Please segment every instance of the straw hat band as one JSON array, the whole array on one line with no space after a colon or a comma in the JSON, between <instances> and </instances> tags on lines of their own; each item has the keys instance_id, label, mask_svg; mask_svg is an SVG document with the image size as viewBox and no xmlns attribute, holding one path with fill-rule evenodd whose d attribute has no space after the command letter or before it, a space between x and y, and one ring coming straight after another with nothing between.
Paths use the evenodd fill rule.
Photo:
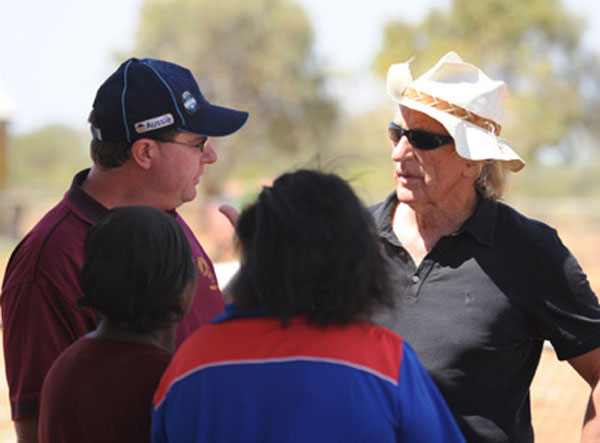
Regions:
<instances>
[{"instance_id":1,"label":"straw hat band","mask_svg":"<svg viewBox=\"0 0 600 443\"><path fill-rule=\"evenodd\" d=\"M448 102L412 88L406 87L402 94L405 97L410 99L427 105L452 115L463 120L467 121L488 131L498 136L501 130L501 125L492 120L480 116L468 110Z\"/></svg>"}]
</instances>

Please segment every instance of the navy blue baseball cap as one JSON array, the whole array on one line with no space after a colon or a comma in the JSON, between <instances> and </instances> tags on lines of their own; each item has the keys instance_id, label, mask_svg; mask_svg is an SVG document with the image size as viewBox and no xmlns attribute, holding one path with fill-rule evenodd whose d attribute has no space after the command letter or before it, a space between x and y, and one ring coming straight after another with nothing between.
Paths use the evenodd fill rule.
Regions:
<instances>
[{"instance_id":1,"label":"navy blue baseball cap","mask_svg":"<svg viewBox=\"0 0 600 443\"><path fill-rule=\"evenodd\" d=\"M248 113L211 104L205 99L189 69L169 62L147 58L131 58L122 63L119 67L101 86L97 92L93 105L94 123L91 128L93 137L100 140L115 142L133 142L141 138L150 138L167 130L178 130L204 136L226 136L236 131L244 125L248 117Z\"/></svg>"}]
</instances>

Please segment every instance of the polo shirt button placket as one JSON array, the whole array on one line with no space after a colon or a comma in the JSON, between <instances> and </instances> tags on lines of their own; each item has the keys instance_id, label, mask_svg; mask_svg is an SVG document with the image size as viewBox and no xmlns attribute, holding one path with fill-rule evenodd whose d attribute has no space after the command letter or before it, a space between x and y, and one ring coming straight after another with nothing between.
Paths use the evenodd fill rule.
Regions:
<instances>
[{"instance_id":1,"label":"polo shirt button placket","mask_svg":"<svg viewBox=\"0 0 600 443\"><path fill-rule=\"evenodd\" d=\"M420 282L420 277L416 274L415 274L410 277L410 281L412 282L412 287L407 287L405 292L406 294L407 301L410 303L417 303L418 299L418 295L419 289L418 283Z\"/></svg>"}]
</instances>

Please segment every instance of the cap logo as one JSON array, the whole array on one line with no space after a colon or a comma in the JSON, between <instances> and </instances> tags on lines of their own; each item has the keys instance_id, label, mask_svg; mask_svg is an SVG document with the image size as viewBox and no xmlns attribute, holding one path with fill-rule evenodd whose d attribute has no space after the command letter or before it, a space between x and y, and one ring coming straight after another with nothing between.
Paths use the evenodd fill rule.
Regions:
<instances>
[{"instance_id":1,"label":"cap logo","mask_svg":"<svg viewBox=\"0 0 600 443\"><path fill-rule=\"evenodd\" d=\"M174 119L171 113L167 113L160 116L145 120L134 124L135 130L139 134L158 129L174 124Z\"/></svg>"},{"instance_id":2,"label":"cap logo","mask_svg":"<svg viewBox=\"0 0 600 443\"><path fill-rule=\"evenodd\" d=\"M189 114L192 114L197 111L198 105L197 101L189 91L186 91L182 93L183 105Z\"/></svg>"}]
</instances>

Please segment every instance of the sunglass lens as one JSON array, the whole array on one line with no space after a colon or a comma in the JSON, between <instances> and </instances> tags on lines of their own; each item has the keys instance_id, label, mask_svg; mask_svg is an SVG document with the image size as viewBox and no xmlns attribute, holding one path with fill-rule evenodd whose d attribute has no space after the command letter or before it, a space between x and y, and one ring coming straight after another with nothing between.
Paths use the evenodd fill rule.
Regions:
<instances>
[{"instance_id":1,"label":"sunglass lens","mask_svg":"<svg viewBox=\"0 0 600 443\"><path fill-rule=\"evenodd\" d=\"M452 142L452 138L448 136L444 136L417 129L406 130L395 123L391 122L388 128L390 140L396 145L400 141L403 136L406 136L411 145L420 150L431 150L448 143Z\"/></svg>"},{"instance_id":2,"label":"sunglass lens","mask_svg":"<svg viewBox=\"0 0 600 443\"><path fill-rule=\"evenodd\" d=\"M434 149L440 145L439 139L433 134L424 131L414 130L409 133L408 139L409 138L410 143L418 149L423 150L430 150Z\"/></svg>"},{"instance_id":3,"label":"sunglass lens","mask_svg":"<svg viewBox=\"0 0 600 443\"><path fill-rule=\"evenodd\" d=\"M391 141L395 144L397 144L402 136L399 130L391 128L389 128L389 137Z\"/></svg>"}]
</instances>

